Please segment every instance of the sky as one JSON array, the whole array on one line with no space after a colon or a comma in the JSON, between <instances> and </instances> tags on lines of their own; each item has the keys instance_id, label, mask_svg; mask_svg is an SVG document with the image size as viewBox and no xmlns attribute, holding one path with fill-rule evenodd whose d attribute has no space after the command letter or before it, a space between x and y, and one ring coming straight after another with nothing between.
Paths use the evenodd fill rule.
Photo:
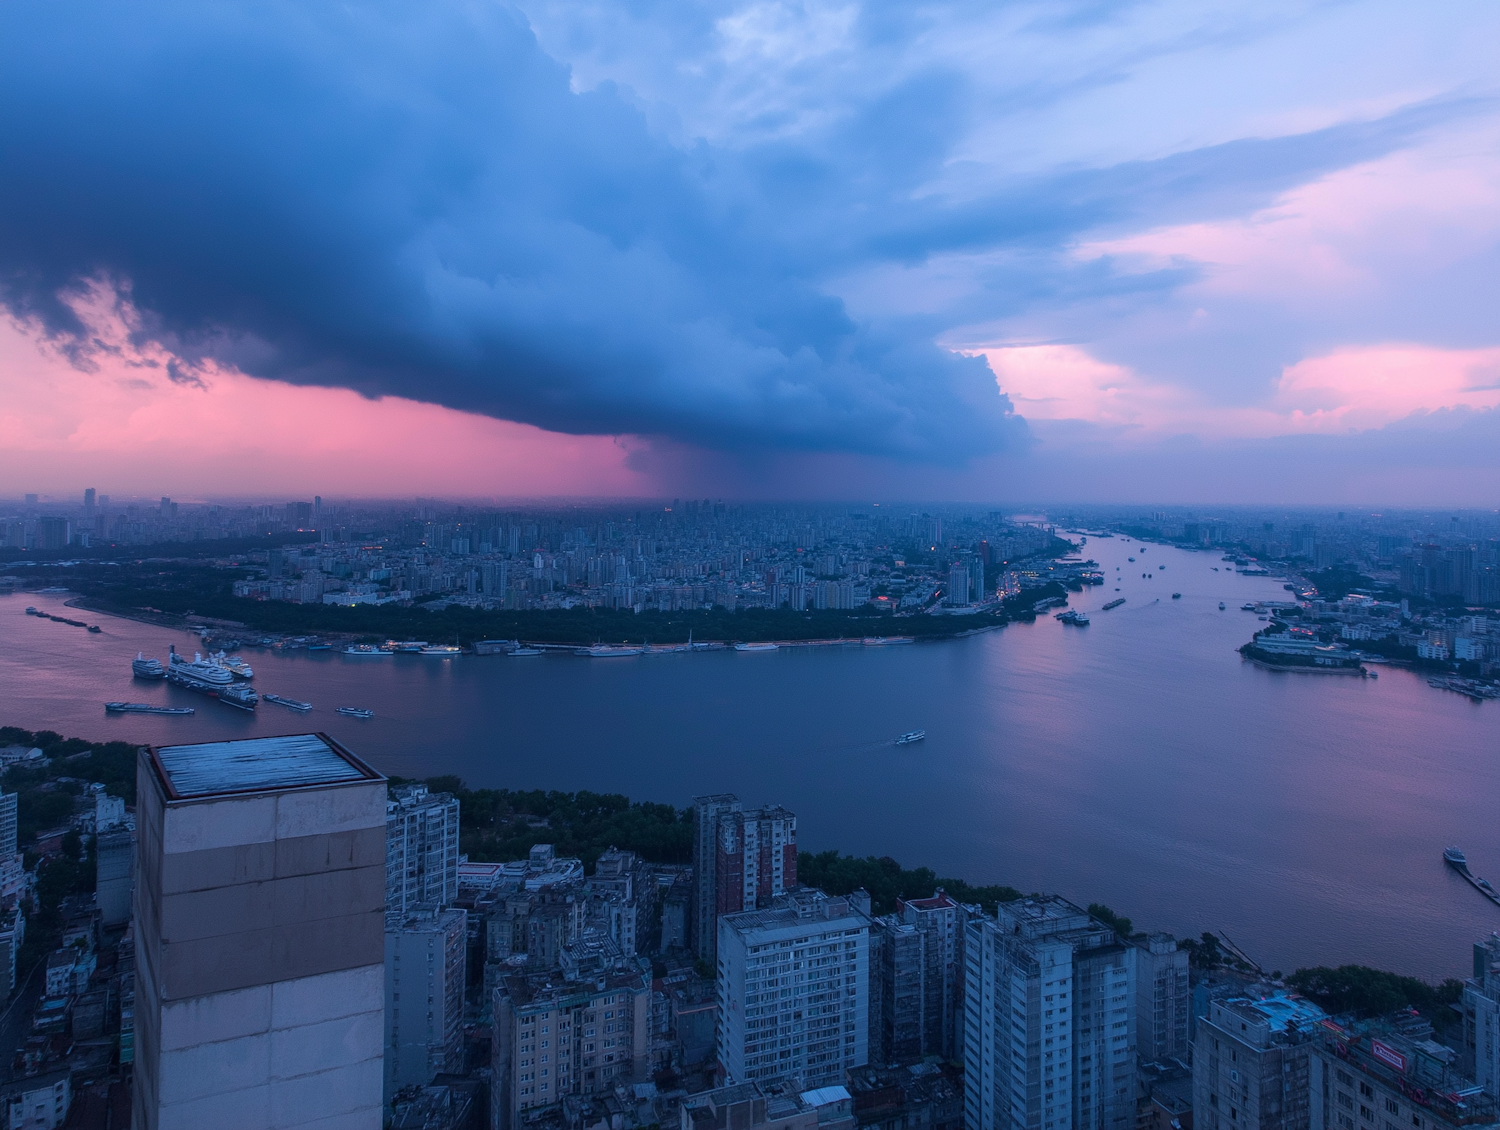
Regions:
<instances>
[{"instance_id":1,"label":"sky","mask_svg":"<svg viewBox=\"0 0 1500 1130\"><path fill-rule=\"evenodd\" d=\"M1494 506L1500 490L1500 75L1492 64L1500 13L1491 3L1118 3L1078 0L992 4L750 0L525 0L521 3L60 5L17 0L0 54L0 496L97 488L112 495L592 495Z\"/></svg>"}]
</instances>

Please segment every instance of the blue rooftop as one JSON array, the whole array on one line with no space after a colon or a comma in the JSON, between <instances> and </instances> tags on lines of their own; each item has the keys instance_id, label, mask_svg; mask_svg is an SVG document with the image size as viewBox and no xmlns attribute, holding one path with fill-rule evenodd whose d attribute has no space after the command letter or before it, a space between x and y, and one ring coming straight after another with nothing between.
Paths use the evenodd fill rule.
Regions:
<instances>
[{"instance_id":1,"label":"blue rooftop","mask_svg":"<svg viewBox=\"0 0 1500 1130\"><path fill-rule=\"evenodd\" d=\"M173 796L184 799L224 794L297 788L381 778L321 733L274 737L256 738L155 748L153 752Z\"/></svg>"},{"instance_id":2,"label":"blue rooftop","mask_svg":"<svg viewBox=\"0 0 1500 1130\"><path fill-rule=\"evenodd\" d=\"M1257 999L1243 998L1226 1003L1243 1004L1262 1012L1273 1032L1285 1031L1289 1022L1294 1022L1298 1029L1316 1023L1326 1018L1327 1014L1319 1006L1303 998L1286 996L1280 992L1271 996Z\"/></svg>"}]
</instances>

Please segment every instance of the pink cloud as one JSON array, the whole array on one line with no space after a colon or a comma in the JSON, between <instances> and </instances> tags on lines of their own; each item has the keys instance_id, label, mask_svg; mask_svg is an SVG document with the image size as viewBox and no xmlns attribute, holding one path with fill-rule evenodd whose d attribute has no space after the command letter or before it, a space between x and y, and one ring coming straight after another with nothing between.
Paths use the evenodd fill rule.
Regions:
<instances>
[{"instance_id":1,"label":"pink cloud","mask_svg":"<svg viewBox=\"0 0 1500 1130\"><path fill-rule=\"evenodd\" d=\"M367 399L347 390L299 386L255 379L230 370L184 366L160 345L131 343L133 312L109 287L97 284L73 299L90 332L89 369L80 369L32 326L0 316L0 476L15 489L78 490L87 485L120 495L165 493L187 497L309 493L398 496L424 493L471 496L558 495L625 495L653 493L653 484L625 463L635 442L628 437L570 436L400 398Z\"/></svg>"},{"instance_id":2,"label":"pink cloud","mask_svg":"<svg viewBox=\"0 0 1500 1130\"><path fill-rule=\"evenodd\" d=\"M991 347L977 352L986 357L1001 390L1011 397L1019 414L1033 422L1082 421L1148 440L1167 434L1192 433L1208 438L1334 432L1381 427L1416 413L1455 408L1482 409L1500 407L1500 349L1448 350L1415 344L1398 343L1346 348L1285 367L1267 404L1249 407L1215 405L1191 390L1094 358L1080 346L1057 344Z\"/></svg>"}]
</instances>

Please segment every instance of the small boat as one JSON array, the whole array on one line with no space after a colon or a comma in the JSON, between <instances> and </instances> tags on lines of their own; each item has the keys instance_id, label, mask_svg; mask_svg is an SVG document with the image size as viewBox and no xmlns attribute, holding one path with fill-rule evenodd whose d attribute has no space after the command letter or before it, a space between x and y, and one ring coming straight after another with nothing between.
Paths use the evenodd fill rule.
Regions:
<instances>
[{"instance_id":1,"label":"small boat","mask_svg":"<svg viewBox=\"0 0 1500 1130\"><path fill-rule=\"evenodd\" d=\"M1225 602L1221 601L1218 604L1219 610L1225 610L1226 606Z\"/></svg>"},{"instance_id":2,"label":"small boat","mask_svg":"<svg viewBox=\"0 0 1500 1130\"><path fill-rule=\"evenodd\" d=\"M1135 562L1136 558L1132 556L1131 556L1127 558L1129 562Z\"/></svg>"},{"instance_id":3,"label":"small boat","mask_svg":"<svg viewBox=\"0 0 1500 1130\"><path fill-rule=\"evenodd\" d=\"M1465 854L1458 846L1450 846L1445 849L1443 854L1445 862L1461 872L1467 872L1468 868Z\"/></svg>"},{"instance_id":4,"label":"small boat","mask_svg":"<svg viewBox=\"0 0 1500 1130\"><path fill-rule=\"evenodd\" d=\"M99 625L96 624L87 626L87 631L91 633L101 633L102 629Z\"/></svg>"},{"instance_id":5,"label":"small boat","mask_svg":"<svg viewBox=\"0 0 1500 1130\"><path fill-rule=\"evenodd\" d=\"M343 653L350 656L361 657L386 657L393 653L383 648L369 644L357 644L346 647Z\"/></svg>"},{"instance_id":6,"label":"small boat","mask_svg":"<svg viewBox=\"0 0 1500 1130\"><path fill-rule=\"evenodd\" d=\"M925 730L918 730L905 733L895 739L894 744L899 746L904 745L911 744L925 740L926 735Z\"/></svg>"},{"instance_id":7,"label":"small boat","mask_svg":"<svg viewBox=\"0 0 1500 1130\"><path fill-rule=\"evenodd\" d=\"M312 709L311 703L293 699L270 693L265 693L261 697L266 701L301 712L306 712Z\"/></svg>"},{"instance_id":8,"label":"small boat","mask_svg":"<svg viewBox=\"0 0 1500 1130\"><path fill-rule=\"evenodd\" d=\"M645 648L641 647L617 646L597 644L590 647L576 649L575 654L588 657L620 657L645 654Z\"/></svg>"},{"instance_id":9,"label":"small boat","mask_svg":"<svg viewBox=\"0 0 1500 1130\"><path fill-rule=\"evenodd\" d=\"M1247 602L1241 605L1241 610L1248 611L1255 611L1255 606L1253 602Z\"/></svg>"},{"instance_id":10,"label":"small boat","mask_svg":"<svg viewBox=\"0 0 1500 1130\"><path fill-rule=\"evenodd\" d=\"M517 648L512 649L504 654L514 657L536 656L544 654L542 649L522 646Z\"/></svg>"},{"instance_id":11,"label":"small boat","mask_svg":"<svg viewBox=\"0 0 1500 1130\"><path fill-rule=\"evenodd\" d=\"M1371 670L1366 670L1366 677L1372 679L1378 679L1378 672Z\"/></svg>"},{"instance_id":12,"label":"small boat","mask_svg":"<svg viewBox=\"0 0 1500 1130\"><path fill-rule=\"evenodd\" d=\"M1072 622L1076 626L1088 626L1091 622L1088 616L1081 612L1076 613Z\"/></svg>"},{"instance_id":13,"label":"small boat","mask_svg":"<svg viewBox=\"0 0 1500 1130\"><path fill-rule=\"evenodd\" d=\"M449 657L462 654L462 649L454 645L435 644L422 647L419 653L423 655Z\"/></svg>"},{"instance_id":14,"label":"small boat","mask_svg":"<svg viewBox=\"0 0 1500 1130\"><path fill-rule=\"evenodd\" d=\"M1108 602L1102 606L1102 611L1108 611L1125 603L1126 599L1122 597Z\"/></svg>"},{"instance_id":15,"label":"small boat","mask_svg":"<svg viewBox=\"0 0 1500 1130\"><path fill-rule=\"evenodd\" d=\"M105 708L107 712L153 714L176 716L192 715L196 712L193 708L160 706L142 703L116 702L105 702Z\"/></svg>"},{"instance_id":16,"label":"small boat","mask_svg":"<svg viewBox=\"0 0 1500 1130\"><path fill-rule=\"evenodd\" d=\"M1176 600L1181 599L1182 594L1179 592L1174 592L1172 595L1172 599Z\"/></svg>"},{"instance_id":17,"label":"small boat","mask_svg":"<svg viewBox=\"0 0 1500 1130\"><path fill-rule=\"evenodd\" d=\"M164 679L167 673L160 661L154 658L145 658L143 652L138 652L138 656L131 662L132 672L135 677L145 679Z\"/></svg>"},{"instance_id":18,"label":"small boat","mask_svg":"<svg viewBox=\"0 0 1500 1130\"><path fill-rule=\"evenodd\" d=\"M775 651L779 649L779 645L771 642L761 642L743 643L734 644L734 650L741 652L762 652Z\"/></svg>"},{"instance_id":19,"label":"small boat","mask_svg":"<svg viewBox=\"0 0 1500 1130\"><path fill-rule=\"evenodd\" d=\"M348 717L366 719L374 718L374 711L369 709L344 706L336 708L336 713Z\"/></svg>"},{"instance_id":20,"label":"small boat","mask_svg":"<svg viewBox=\"0 0 1500 1130\"><path fill-rule=\"evenodd\" d=\"M42 616L43 614L34 606L27 606L25 610L25 614L33 616Z\"/></svg>"}]
</instances>

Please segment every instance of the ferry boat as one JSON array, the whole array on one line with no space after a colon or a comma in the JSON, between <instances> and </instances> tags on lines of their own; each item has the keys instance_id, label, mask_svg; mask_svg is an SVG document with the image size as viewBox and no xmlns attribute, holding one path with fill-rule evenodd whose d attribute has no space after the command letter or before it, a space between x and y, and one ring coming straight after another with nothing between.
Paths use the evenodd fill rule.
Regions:
<instances>
[{"instance_id":1,"label":"ferry boat","mask_svg":"<svg viewBox=\"0 0 1500 1130\"><path fill-rule=\"evenodd\" d=\"M266 693L261 696L264 700L301 712L306 712L312 710L312 703L296 700L270 693Z\"/></svg>"},{"instance_id":2,"label":"ferry boat","mask_svg":"<svg viewBox=\"0 0 1500 1130\"><path fill-rule=\"evenodd\" d=\"M199 682L212 687L224 686L232 683L234 677L230 670L210 660L205 660L201 653L196 653L192 661L187 660L175 650L175 645L171 645L169 652L168 677L175 681L181 679Z\"/></svg>"},{"instance_id":3,"label":"ferry boat","mask_svg":"<svg viewBox=\"0 0 1500 1130\"><path fill-rule=\"evenodd\" d=\"M895 739L894 744L899 746L904 745L911 744L925 740L926 735L925 730L918 730L905 733Z\"/></svg>"},{"instance_id":4,"label":"ferry boat","mask_svg":"<svg viewBox=\"0 0 1500 1130\"><path fill-rule=\"evenodd\" d=\"M462 654L462 648L454 645L447 645L439 644L425 646L420 649L420 654L431 656L454 656Z\"/></svg>"},{"instance_id":5,"label":"ferry boat","mask_svg":"<svg viewBox=\"0 0 1500 1130\"><path fill-rule=\"evenodd\" d=\"M349 646L344 649L344 655L360 657L385 657L392 654L390 650L370 644L358 644Z\"/></svg>"},{"instance_id":6,"label":"ferry boat","mask_svg":"<svg viewBox=\"0 0 1500 1130\"><path fill-rule=\"evenodd\" d=\"M744 642L734 644L734 650L741 652L762 652L775 651L779 649L779 645L771 642L759 642L745 643Z\"/></svg>"},{"instance_id":7,"label":"ferry boat","mask_svg":"<svg viewBox=\"0 0 1500 1130\"><path fill-rule=\"evenodd\" d=\"M538 656L543 654L543 649L522 646L508 651L504 654L514 657Z\"/></svg>"},{"instance_id":8,"label":"ferry boat","mask_svg":"<svg viewBox=\"0 0 1500 1130\"><path fill-rule=\"evenodd\" d=\"M395 653L407 653L411 654L420 653L428 646L427 641L416 641L412 640L404 641L389 640L383 645L386 650Z\"/></svg>"},{"instance_id":9,"label":"ferry boat","mask_svg":"<svg viewBox=\"0 0 1500 1130\"><path fill-rule=\"evenodd\" d=\"M249 711L255 710L260 697L254 689L244 684L233 684L219 690L218 698L221 703Z\"/></svg>"},{"instance_id":10,"label":"ferry boat","mask_svg":"<svg viewBox=\"0 0 1500 1130\"><path fill-rule=\"evenodd\" d=\"M645 654L645 647L616 646L597 644L590 647L576 649L574 654L590 657L619 657Z\"/></svg>"},{"instance_id":11,"label":"ferry boat","mask_svg":"<svg viewBox=\"0 0 1500 1130\"><path fill-rule=\"evenodd\" d=\"M159 706L151 704L122 702L106 702L104 705L107 712L122 713L134 713L168 715L176 716L193 715L196 711L192 708Z\"/></svg>"},{"instance_id":12,"label":"ferry boat","mask_svg":"<svg viewBox=\"0 0 1500 1130\"><path fill-rule=\"evenodd\" d=\"M1069 610L1061 613L1055 614L1054 618L1064 624L1069 624L1077 626L1087 626L1090 622L1089 618L1083 613L1073 610Z\"/></svg>"},{"instance_id":13,"label":"ferry boat","mask_svg":"<svg viewBox=\"0 0 1500 1130\"><path fill-rule=\"evenodd\" d=\"M374 717L374 711L369 709L344 706L336 708L336 712L341 715L348 717L367 719Z\"/></svg>"},{"instance_id":14,"label":"ferry boat","mask_svg":"<svg viewBox=\"0 0 1500 1130\"><path fill-rule=\"evenodd\" d=\"M1473 874L1469 869L1464 853L1456 846L1450 846L1444 850L1443 857L1446 863L1450 866L1466 881L1493 903L1500 905L1500 895L1488 881Z\"/></svg>"},{"instance_id":15,"label":"ferry boat","mask_svg":"<svg viewBox=\"0 0 1500 1130\"><path fill-rule=\"evenodd\" d=\"M158 659L145 657L142 651L137 656L131 663L132 672L135 677L145 679L164 679L167 673Z\"/></svg>"},{"instance_id":16,"label":"ferry boat","mask_svg":"<svg viewBox=\"0 0 1500 1130\"><path fill-rule=\"evenodd\" d=\"M1108 602L1102 606L1102 611L1109 611L1125 603L1127 598L1120 597Z\"/></svg>"}]
</instances>

